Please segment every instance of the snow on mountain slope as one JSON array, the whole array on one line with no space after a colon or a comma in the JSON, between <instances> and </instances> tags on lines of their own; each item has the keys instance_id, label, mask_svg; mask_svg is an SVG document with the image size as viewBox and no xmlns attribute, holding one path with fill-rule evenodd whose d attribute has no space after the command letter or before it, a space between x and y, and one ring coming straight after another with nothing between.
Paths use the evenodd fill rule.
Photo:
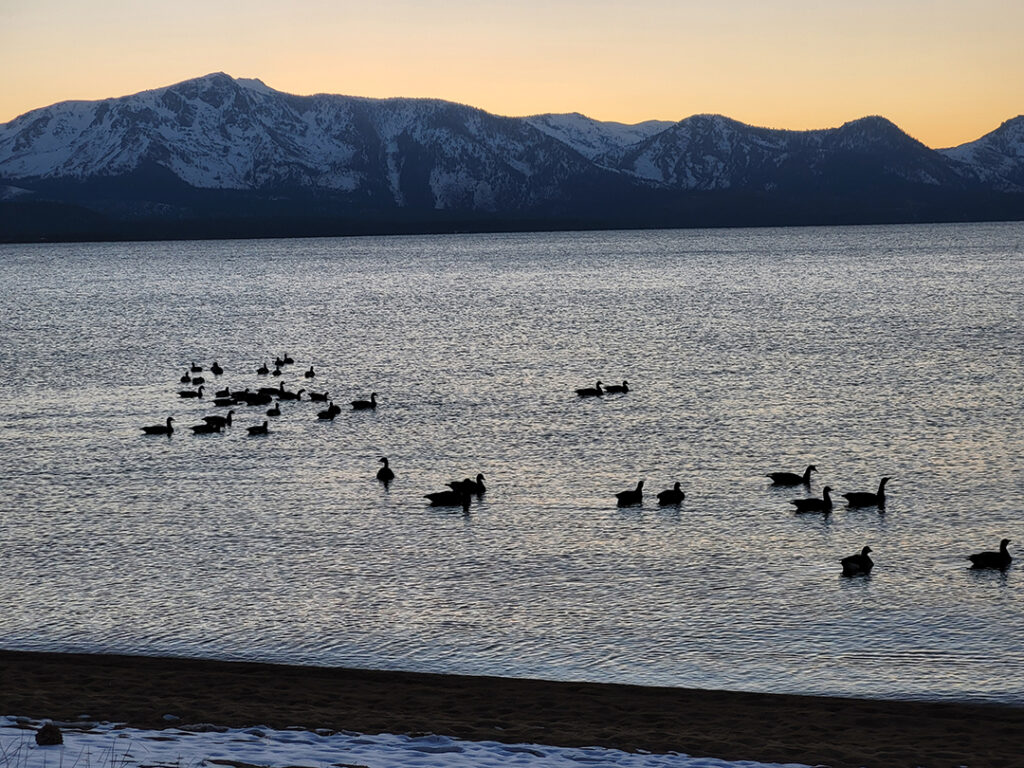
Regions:
<instances>
[{"instance_id":1,"label":"snow on mountain slope","mask_svg":"<svg viewBox=\"0 0 1024 768\"><path fill-rule=\"evenodd\" d=\"M652 120L634 124L598 121L578 113L568 114L544 114L524 118L528 123L550 136L571 147L590 160L633 145L673 126L674 122Z\"/></svg>"},{"instance_id":2,"label":"snow on mountain slope","mask_svg":"<svg viewBox=\"0 0 1024 768\"><path fill-rule=\"evenodd\" d=\"M1006 121L995 130L973 142L956 147L937 150L944 156L968 166L983 179L1007 191L1018 191L1024 187L1024 114Z\"/></svg>"}]
</instances>

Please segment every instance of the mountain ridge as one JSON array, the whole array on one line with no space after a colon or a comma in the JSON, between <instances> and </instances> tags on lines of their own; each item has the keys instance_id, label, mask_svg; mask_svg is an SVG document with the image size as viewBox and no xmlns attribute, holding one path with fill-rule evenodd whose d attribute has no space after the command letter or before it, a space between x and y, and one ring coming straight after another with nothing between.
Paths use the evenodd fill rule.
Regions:
<instances>
[{"instance_id":1,"label":"mountain ridge","mask_svg":"<svg viewBox=\"0 0 1024 768\"><path fill-rule=\"evenodd\" d=\"M301 220L337 221L339 232L361 220L429 228L469 223L484 226L681 226L1024 217L1024 117L1013 118L974 142L941 150L930 149L882 116L866 116L834 128L794 131L751 126L721 115L694 115L678 121L602 122L577 113L507 117L442 99L375 98L329 94L301 96L278 91L255 78L235 78L219 72L134 94L95 101L67 101L27 112L0 127L0 205L9 209L0 220L0 238L47 237L46 226L11 227L11 205L52 204L82 208L104 220L106 229L146 233L140 222L192 224L230 218L239 222L231 231L245 235L246 208L295 223L288 231L302 231Z\"/></svg>"}]
</instances>

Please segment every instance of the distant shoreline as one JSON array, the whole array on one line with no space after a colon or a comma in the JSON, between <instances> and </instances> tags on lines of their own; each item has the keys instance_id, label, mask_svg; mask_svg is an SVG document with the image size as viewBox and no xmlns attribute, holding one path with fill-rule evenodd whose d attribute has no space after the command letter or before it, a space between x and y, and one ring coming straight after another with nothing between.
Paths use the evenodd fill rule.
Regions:
<instances>
[{"instance_id":1,"label":"distant shoreline","mask_svg":"<svg viewBox=\"0 0 1024 768\"><path fill-rule=\"evenodd\" d=\"M632 751L673 752L724 759L823 764L839 768L895 766L1024 766L1024 707L983 704L853 699L400 672L137 656L0 651L0 714L66 720L84 715L143 728L167 728L166 714L176 715L182 723L208 722L231 727L265 725L277 728L296 726L371 733L435 733L464 739L563 746L602 746Z\"/></svg>"}]
</instances>

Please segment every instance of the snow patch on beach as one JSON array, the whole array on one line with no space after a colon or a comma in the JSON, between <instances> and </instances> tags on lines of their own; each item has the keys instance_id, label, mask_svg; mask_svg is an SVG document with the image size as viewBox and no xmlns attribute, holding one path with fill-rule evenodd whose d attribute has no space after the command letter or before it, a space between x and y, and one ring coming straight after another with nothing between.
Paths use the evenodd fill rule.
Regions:
<instances>
[{"instance_id":1,"label":"snow patch on beach","mask_svg":"<svg viewBox=\"0 0 1024 768\"><path fill-rule=\"evenodd\" d=\"M217 766L309 766L316 768L478 768L506 766L543 766L547 768L578 768L582 765L604 768L780 768L779 764L697 758L675 753L663 754L631 753L599 747L569 748L527 744L506 744L492 741L474 742L433 735L366 735L349 732L311 731L298 729L278 730L265 727L227 729L207 724L185 725L158 731L119 727L115 724L86 722L58 723L64 735L64 745L38 747L33 736L41 723L21 717L0 717L0 768L52 768L57 765L78 768L213 768ZM792 763L786 768L801 768Z\"/></svg>"}]
</instances>

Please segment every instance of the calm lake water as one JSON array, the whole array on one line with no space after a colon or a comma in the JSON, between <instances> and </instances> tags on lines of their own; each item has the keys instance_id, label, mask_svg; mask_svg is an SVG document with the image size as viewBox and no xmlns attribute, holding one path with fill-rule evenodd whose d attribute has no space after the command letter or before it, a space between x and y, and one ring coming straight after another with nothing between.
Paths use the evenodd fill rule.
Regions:
<instances>
[{"instance_id":1,"label":"calm lake water","mask_svg":"<svg viewBox=\"0 0 1024 768\"><path fill-rule=\"evenodd\" d=\"M1 423L0 647L253 659L377 668L856 696L1024 701L1024 224L543 234L254 241L0 246L0 363L7 379ZM254 370L286 352L297 361L281 377L289 389L327 390L345 409L334 422L319 422L316 402L286 402L266 437L248 437L244 427L263 422L265 407L237 409L235 426L224 435L194 436L188 427L219 408L175 396L188 363L220 363L226 371L210 388L277 385ZM874 490L881 475L892 475L886 509L847 509L841 497L831 517L796 515L788 501L831 485L837 493ZM429 507L422 495L481 471L489 491L468 513ZM966 554L995 548L1007 536L1018 561L1006 573L970 571ZM810 490L769 488L766 471L801 470L810 462L820 469ZM869 578L841 578L838 560L870 544L876 566ZM588 400L573 394L596 381L630 381L630 393ZM618 510L613 495L645 479L644 506ZM678 480L687 494L681 507L660 509L653 495ZM174 415L178 429L170 438L143 436L139 428ZM374 478L385 454L398 476L387 491ZM379 393L377 412L351 412L347 402Z\"/></svg>"}]
</instances>

